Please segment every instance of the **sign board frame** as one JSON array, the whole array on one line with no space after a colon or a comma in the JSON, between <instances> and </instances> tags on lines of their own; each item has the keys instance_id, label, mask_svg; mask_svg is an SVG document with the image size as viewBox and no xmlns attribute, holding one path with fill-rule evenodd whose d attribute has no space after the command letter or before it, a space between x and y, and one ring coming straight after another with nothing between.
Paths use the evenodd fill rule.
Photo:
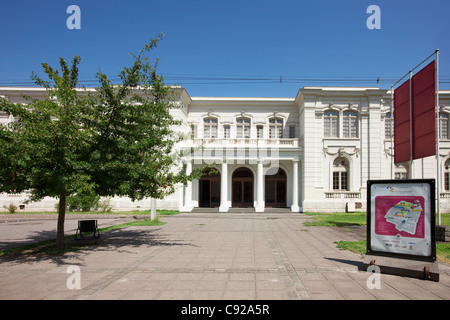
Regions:
<instances>
[{"instance_id":1,"label":"sign board frame","mask_svg":"<svg viewBox=\"0 0 450 320\"><path fill-rule=\"evenodd\" d=\"M436 249L435 226L436 222L435 205L435 179L411 179L407 180L367 180L367 241L366 254L370 255L430 262L436 262ZM423 210L423 218L414 225L424 230L418 230L414 229L416 236L407 237L409 234L401 231L395 230L396 227L393 220L386 222L388 219L397 218L392 216L393 210L389 215L387 210L389 206L395 203L403 197L405 202L398 202L399 206L394 205L399 210L403 210L402 203L408 208L414 208L413 202L417 202L417 211ZM382 218L389 217L382 221L384 225L380 227L381 222L375 223L375 219L380 218L380 214L387 214ZM380 201L388 206L381 209ZM423 250L420 254L415 253L414 250L418 251ZM382 247L383 241L387 247ZM392 232L396 232L395 236ZM429 244L425 243L429 240ZM429 245L428 249L425 247Z\"/></svg>"}]
</instances>

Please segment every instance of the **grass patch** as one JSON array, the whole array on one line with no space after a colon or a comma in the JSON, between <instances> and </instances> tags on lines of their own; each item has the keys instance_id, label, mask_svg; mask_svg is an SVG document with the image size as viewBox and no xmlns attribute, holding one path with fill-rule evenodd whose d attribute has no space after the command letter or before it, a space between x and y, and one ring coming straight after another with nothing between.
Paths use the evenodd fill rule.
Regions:
<instances>
[{"instance_id":1,"label":"grass patch","mask_svg":"<svg viewBox=\"0 0 450 320\"><path fill-rule=\"evenodd\" d=\"M367 217L366 213L304 213L314 218L314 221L309 222L305 222L305 226L319 226L342 227L355 225L366 226L367 222ZM441 214L441 225L450 226L450 213ZM436 218L436 225L437 223L437 216Z\"/></svg>"},{"instance_id":2,"label":"grass patch","mask_svg":"<svg viewBox=\"0 0 450 320\"><path fill-rule=\"evenodd\" d=\"M441 225L448 226L450 226L450 213L448 213L442 214L441 212ZM436 220L436 225L437 223L437 218Z\"/></svg>"},{"instance_id":3,"label":"grass patch","mask_svg":"<svg viewBox=\"0 0 450 320\"><path fill-rule=\"evenodd\" d=\"M361 255L365 255L366 251L366 241L338 241L336 243L337 247L343 250L347 250ZM449 264L450 262L450 243L436 243L436 251L437 261Z\"/></svg>"},{"instance_id":4,"label":"grass patch","mask_svg":"<svg viewBox=\"0 0 450 320\"><path fill-rule=\"evenodd\" d=\"M87 241L80 240L79 242L72 241L75 237L75 235L66 235L65 238L66 242L64 250L56 249L56 239L43 241L38 242L17 247L0 251L0 256L17 255L28 255L61 254L87 248L98 243L96 240L92 241L91 240ZM102 228L98 228L101 235L104 232L132 226L158 226L166 224L167 222L160 221L157 217L153 220L147 219L138 219L138 220L125 223ZM89 233L85 233L88 238Z\"/></svg>"},{"instance_id":5,"label":"grass patch","mask_svg":"<svg viewBox=\"0 0 450 320\"><path fill-rule=\"evenodd\" d=\"M367 220L366 213L304 213L311 216L314 218L314 221L308 222L304 222L305 226L317 226L340 227L357 225L360 226L365 226Z\"/></svg>"},{"instance_id":6,"label":"grass patch","mask_svg":"<svg viewBox=\"0 0 450 320\"><path fill-rule=\"evenodd\" d=\"M365 255L366 251L366 241L337 241L339 242L335 242L338 248L343 250L347 250L361 255Z\"/></svg>"}]
</instances>

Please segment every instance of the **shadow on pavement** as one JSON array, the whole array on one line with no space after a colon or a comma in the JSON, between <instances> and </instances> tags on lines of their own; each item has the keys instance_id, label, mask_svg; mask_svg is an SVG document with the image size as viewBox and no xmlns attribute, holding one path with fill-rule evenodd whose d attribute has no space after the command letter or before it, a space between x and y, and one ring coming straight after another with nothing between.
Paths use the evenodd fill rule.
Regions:
<instances>
[{"instance_id":1,"label":"shadow on pavement","mask_svg":"<svg viewBox=\"0 0 450 320\"><path fill-rule=\"evenodd\" d=\"M157 246L192 246L192 244L179 240L165 238L165 234L157 233L161 228L133 227L120 229L105 231L100 233L100 238L94 239L66 239L65 244L66 248L64 252L58 252L53 244L29 249L24 252L5 255L0 257L0 262L7 262L20 264L47 261L59 264L83 264L83 258L88 254L94 252L110 252L132 254L141 254L132 248L149 248ZM56 239L54 232L43 231L36 234L33 238L42 240L49 232L53 235L52 239Z\"/></svg>"}]
</instances>

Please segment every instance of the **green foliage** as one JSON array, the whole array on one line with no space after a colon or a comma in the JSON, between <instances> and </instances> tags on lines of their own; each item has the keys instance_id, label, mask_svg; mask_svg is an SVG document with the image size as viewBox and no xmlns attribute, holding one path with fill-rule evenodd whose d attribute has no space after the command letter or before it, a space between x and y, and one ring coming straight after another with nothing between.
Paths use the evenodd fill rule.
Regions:
<instances>
[{"instance_id":1,"label":"green foliage","mask_svg":"<svg viewBox=\"0 0 450 320\"><path fill-rule=\"evenodd\" d=\"M76 193L67 197L67 203L69 211L82 211L86 212L97 208L100 200L100 196L95 193L95 184L91 184L85 188L77 190Z\"/></svg>"},{"instance_id":2,"label":"green foliage","mask_svg":"<svg viewBox=\"0 0 450 320\"><path fill-rule=\"evenodd\" d=\"M15 213L17 210L19 208L12 203L11 203L7 206L2 206L10 212L8 213Z\"/></svg>"}]
</instances>

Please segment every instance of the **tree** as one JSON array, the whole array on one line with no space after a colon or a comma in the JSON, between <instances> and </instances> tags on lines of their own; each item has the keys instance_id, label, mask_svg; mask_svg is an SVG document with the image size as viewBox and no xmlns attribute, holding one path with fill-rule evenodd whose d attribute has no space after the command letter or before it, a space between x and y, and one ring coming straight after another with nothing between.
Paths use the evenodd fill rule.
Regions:
<instances>
[{"instance_id":1,"label":"tree","mask_svg":"<svg viewBox=\"0 0 450 320\"><path fill-rule=\"evenodd\" d=\"M178 108L171 98L172 87L164 85L162 76L157 73L158 59L152 66L146 53L155 48L162 37L161 33L157 38L152 40L142 48L138 55L133 55L133 65L123 68L120 73L121 84L114 85L105 74L99 71L97 77L101 85L98 89L97 102L93 111L94 115L89 126L94 133L93 142L89 160L92 165L92 171L90 175L98 187L97 192L103 196L112 194L126 196L134 200L142 199L148 197L160 199L174 191L177 183L185 183L193 178L199 176L201 170L196 170L189 177L185 175L183 170L173 171L182 154L173 147L182 138L173 129L182 123L172 117L170 110Z\"/></svg>"},{"instance_id":2,"label":"tree","mask_svg":"<svg viewBox=\"0 0 450 320\"><path fill-rule=\"evenodd\" d=\"M25 105L10 102L4 99L0 100L0 110L13 115L16 121L1 128L1 136L2 150L0 162L5 165L2 170L6 173L0 177L0 192L21 192L29 189L31 193L30 201L37 201L47 196L59 198L57 233L57 246L61 249L64 245L64 225L66 202L66 197L79 189L86 188L91 182L86 170L90 164L86 160L91 136L89 128L84 125L90 104L88 97L81 97L76 90L80 57L74 56L70 69L64 59L60 59L60 70L55 70L46 63L41 64L50 81L43 81L34 72L31 77L38 84L46 88L46 98L42 100L27 98L29 102Z\"/></svg>"},{"instance_id":3,"label":"tree","mask_svg":"<svg viewBox=\"0 0 450 320\"><path fill-rule=\"evenodd\" d=\"M77 87L79 57L75 56L70 69L64 59L60 58L60 71L52 69L47 63L41 64L50 81L44 81L33 73L32 77L36 83L47 89L47 97L43 100L30 99L27 105L11 103L4 99L0 100L0 109L21 120L1 129L0 140L5 147L0 153L0 164L5 164L0 179L0 191L13 192L31 191L31 200L35 201L47 196L59 198L57 234L57 248L64 248L64 224L66 205L66 197L82 190L90 190L101 196L127 196L134 200L150 197L160 199L174 191L177 184L184 183L201 176L204 169L214 170L209 167L194 169L190 175L186 175L183 170L177 170L182 153L173 147L181 139L173 129L181 123L172 117L170 110L178 107L171 100L171 88L163 84L163 77L157 74L158 59L152 66L145 54L156 47L163 35L159 35L156 39L151 39L133 59L132 67L124 67L120 73L121 84L115 85L100 70L97 74L100 86L93 94Z\"/></svg>"}]
</instances>

